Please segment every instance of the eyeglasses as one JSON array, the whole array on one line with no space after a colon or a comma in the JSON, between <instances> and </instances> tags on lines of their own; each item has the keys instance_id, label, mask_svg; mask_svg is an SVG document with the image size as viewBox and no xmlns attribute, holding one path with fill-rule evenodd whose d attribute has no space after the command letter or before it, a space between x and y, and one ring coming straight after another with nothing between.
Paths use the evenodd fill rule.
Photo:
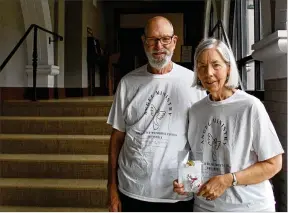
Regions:
<instances>
[{"instance_id":1,"label":"eyeglasses","mask_svg":"<svg viewBox=\"0 0 288 213\"><path fill-rule=\"evenodd\" d=\"M152 46L156 45L159 40L162 45L167 45L171 43L172 41L172 37L173 39L174 35L170 36L166 36L159 38L149 37L145 37L145 41L147 45Z\"/></svg>"}]
</instances>

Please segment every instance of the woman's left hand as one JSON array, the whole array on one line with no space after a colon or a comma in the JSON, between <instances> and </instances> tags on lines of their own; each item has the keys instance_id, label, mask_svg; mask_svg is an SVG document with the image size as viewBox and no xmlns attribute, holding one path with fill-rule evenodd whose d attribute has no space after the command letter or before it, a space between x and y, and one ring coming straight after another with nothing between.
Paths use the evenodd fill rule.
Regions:
<instances>
[{"instance_id":1,"label":"woman's left hand","mask_svg":"<svg viewBox=\"0 0 288 213\"><path fill-rule=\"evenodd\" d=\"M202 196L204 197L208 200L214 200L222 195L228 187L229 188L232 184L233 178L231 174L227 174L215 176L209 179L207 182L202 185L197 194L197 196Z\"/></svg>"}]
</instances>

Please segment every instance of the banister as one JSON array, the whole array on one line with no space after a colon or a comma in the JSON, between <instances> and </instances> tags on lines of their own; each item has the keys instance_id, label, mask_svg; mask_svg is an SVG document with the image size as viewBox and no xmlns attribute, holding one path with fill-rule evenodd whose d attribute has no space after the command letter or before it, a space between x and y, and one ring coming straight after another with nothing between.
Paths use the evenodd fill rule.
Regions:
<instances>
[{"instance_id":1,"label":"banister","mask_svg":"<svg viewBox=\"0 0 288 213\"><path fill-rule=\"evenodd\" d=\"M37 50L38 50L37 46L38 34L38 30L41 30L52 35L61 41L63 41L63 37L56 33L48 30L40 26L35 24L31 24L19 41L7 57L3 62L0 67L0 72L1 72L13 56L23 42L31 31L33 29L34 29L33 42L33 52L32 56L33 76L33 92L32 101L36 101L37 99L36 87L37 79L37 73L38 59L38 55Z\"/></svg>"},{"instance_id":2,"label":"banister","mask_svg":"<svg viewBox=\"0 0 288 213\"><path fill-rule=\"evenodd\" d=\"M12 57L15 53L26 38L30 32L34 27L35 26L31 25L30 26L22 37L19 41L15 46L8 56L7 57L3 62L0 67L0 72L1 72Z\"/></svg>"},{"instance_id":3,"label":"banister","mask_svg":"<svg viewBox=\"0 0 288 213\"><path fill-rule=\"evenodd\" d=\"M59 38L60 41L63 41L63 37L56 33L48 30L40 26L35 24L31 24L28 29L27 29L25 33L7 57L3 62L0 67L0 73L3 70L6 65L10 60L21 45L29 34L34 27L38 28L39 29L56 37Z\"/></svg>"},{"instance_id":4,"label":"banister","mask_svg":"<svg viewBox=\"0 0 288 213\"><path fill-rule=\"evenodd\" d=\"M34 24L35 26L36 27L41 30L54 36L58 38L59 38L60 41L63 41L63 37L56 33L48 30L38 25Z\"/></svg>"}]
</instances>

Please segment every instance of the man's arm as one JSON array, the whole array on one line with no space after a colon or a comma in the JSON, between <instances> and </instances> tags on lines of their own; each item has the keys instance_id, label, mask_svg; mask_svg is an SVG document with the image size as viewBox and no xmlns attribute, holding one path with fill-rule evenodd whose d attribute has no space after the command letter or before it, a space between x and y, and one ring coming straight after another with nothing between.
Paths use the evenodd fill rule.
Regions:
<instances>
[{"instance_id":1,"label":"man's arm","mask_svg":"<svg viewBox=\"0 0 288 213\"><path fill-rule=\"evenodd\" d=\"M122 207L120 199L118 193L118 179L117 174L118 164L118 160L119 154L124 142L125 137L125 133L113 128L111 135L109 148L108 165L108 182L107 187L109 195L108 200L109 211L112 212L118 212L122 211Z\"/></svg>"},{"instance_id":2,"label":"man's arm","mask_svg":"<svg viewBox=\"0 0 288 213\"><path fill-rule=\"evenodd\" d=\"M108 162L108 186L113 185L118 185L117 171L118 167L118 157L121 149L124 142L125 136L126 133L113 128L110 139L109 151Z\"/></svg>"}]
</instances>

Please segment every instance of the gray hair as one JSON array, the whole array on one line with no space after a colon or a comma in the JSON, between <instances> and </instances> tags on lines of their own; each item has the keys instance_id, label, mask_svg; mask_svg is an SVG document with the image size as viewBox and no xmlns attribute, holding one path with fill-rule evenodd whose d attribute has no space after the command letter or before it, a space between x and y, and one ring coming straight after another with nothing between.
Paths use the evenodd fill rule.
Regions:
<instances>
[{"instance_id":1,"label":"gray hair","mask_svg":"<svg viewBox=\"0 0 288 213\"><path fill-rule=\"evenodd\" d=\"M194 71L195 75L192 85L197 87L200 89L204 89L200 81L197 76L197 61L202 52L208 49L210 49L215 48L216 50L230 67L230 73L229 78L226 84L224 85L228 88L237 88L239 85L239 75L238 70L233 52L231 51L225 43L220 40L213 38L207 38L200 42L196 49L194 57Z\"/></svg>"}]
</instances>

